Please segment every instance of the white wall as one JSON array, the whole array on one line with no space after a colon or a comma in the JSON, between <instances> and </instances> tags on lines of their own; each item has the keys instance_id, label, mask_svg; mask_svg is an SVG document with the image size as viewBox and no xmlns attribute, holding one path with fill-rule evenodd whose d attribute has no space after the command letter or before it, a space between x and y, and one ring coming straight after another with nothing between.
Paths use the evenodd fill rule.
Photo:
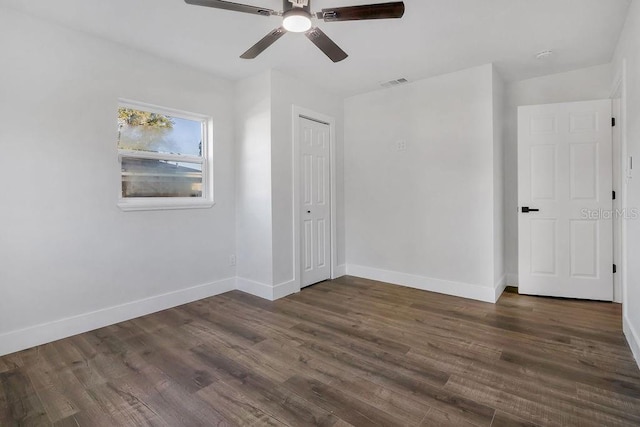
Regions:
<instances>
[{"instance_id":1,"label":"white wall","mask_svg":"<svg viewBox=\"0 0 640 427\"><path fill-rule=\"evenodd\" d=\"M523 105L530 105L603 99L610 98L610 88L612 76L611 65L606 64L599 66L558 74L511 83L506 85L505 110L504 114L505 126L505 151L504 155L505 187L505 254L506 270L508 274L508 281L510 285L517 285L518 265L518 237L517 186L517 107Z\"/></svg>"},{"instance_id":2,"label":"white wall","mask_svg":"<svg viewBox=\"0 0 640 427\"><path fill-rule=\"evenodd\" d=\"M299 290L299 284L295 279L294 265L295 257L293 202L293 105L335 118L336 122L336 135L337 227L338 231L337 258L344 264L343 157L342 153L343 121L343 107L342 98L292 76L288 76L276 70L269 70L257 76L236 82L238 142L236 164L238 180L237 227L238 271L238 285L240 289L268 299L275 299Z\"/></svg>"},{"instance_id":3,"label":"white wall","mask_svg":"<svg viewBox=\"0 0 640 427\"><path fill-rule=\"evenodd\" d=\"M634 163L637 165L640 158L640 93L640 1L634 0L629 10L627 20L614 56L614 76L620 75L623 70L623 65L626 61L626 84L624 97L626 102L626 121L623 125L627 143L627 155L634 157ZM626 270L620 272L626 276L626 293L623 289L624 330L637 362L640 366L640 262L640 220L626 220L627 261ZM637 166L631 179L626 182L626 208L640 208L640 178Z\"/></svg>"},{"instance_id":4,"label":"white wall","mask_svg":"<svg viewBox=\"0 0 640 427\"><path fill-rule=\"evenodd\" d=\"M495 300L494 239L494 183L493 66L487 65L349 98L345 103L345 184L347 273L457 295L490 301ZM407 151L398 151L395 143L400 140L406 141Z\"/></svg>"},{"instance_id":5,"label":"white wall","mask_svg":"<svg viewBox=\"0 0 640 427\"><path fill-rule=\"evenodd\" d=\"M0 162L3 184L0 223L4 224L1 239L0 355L236 288L270 299L298 290L294 285L292 108L294 104L335 118L337 142L338 258L344 264L344 222L342 161L343 98L274 70L233 84L204 73L9 10L0 13L0 47L4 55L0 74L1 112L0 140L3 151ZM211 209L141 212L122 212L116 205L120 180L115 141L117 98L125 98L214 116L214 187L216 205ZM229 256L236 254L237 268L231 265ZM285 282L286 289L276 290Z\"/></svg>"},{"instance_id":6,"label":"white wall","mask_svg":"<svg viewBox=\"0 0 640 427\"><path fill-rule=\"evenodd\" d=\"M66 29L2 8L0 12L0 51L3 55L0 70L0 170L2 207L0 211L0 354L23 348L234 288L235 269L229 265L229 255L235 251L234 189L233 180L233 96L231 83L201 72ZM208 209L168 211L123 212L116 206L120 183L116 144L117 99L121 97L209 115L214 118L215 207Z\"/></svg>"},{"instance_id":7,"label":"white wall","mask_svg":"<svg viewBox=\"0 0 640 427\"><path fill-rule=\"evenodd\" d=\"M337 265L344 264L344 227L343 126L344 114L342 97L297 78L286 75L276 70L272 70L272 180L273 202L273 223L274 285L283 285L294 280L293 208L293 162L298 160L293 158L293 105L334 118L336 122L335 137L336 179L337 243Z\"/></svg>"},{"instance_id":8,"label":"white wall","mask_svg":"<svg viewBox=\"0 0 640 427\"><path fill-rule=\"evenodd\" d=\"M236 179L237 215L236 219L237 253L237 273L239 287L246 291L264 296L265 288L273 286L272 220L271 161L271 72L265 72L256 76L239 81L235 84L236 104Z\"/></svg>"},{"instance_id":9,"label":"white wall","mask_svg":"<svg viewBox=\"0 0 640 427\"><path fill-rule=\"evenodd\" d=\"M504 225L504 116L504 83L501 77L494 69L492 87L493 105L493 199L494 203L493 210L493 234L494 256L494 287L501 292L506 284L505 266Z\"/></svg>"}]
</instances>

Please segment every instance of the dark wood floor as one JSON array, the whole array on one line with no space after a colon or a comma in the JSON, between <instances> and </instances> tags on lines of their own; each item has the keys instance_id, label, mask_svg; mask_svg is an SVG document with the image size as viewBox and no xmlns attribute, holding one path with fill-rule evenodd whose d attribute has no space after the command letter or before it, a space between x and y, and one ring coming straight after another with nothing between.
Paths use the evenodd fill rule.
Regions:
<instances>
[{"instance_id":1,"label":"dark wood floor","mask_svg":"<svg viewBox=\"0 0 640 427\"><path fill-rule=\"evenodd\" d=\"M640 374L622 334L620 305L522 296L505 292L497 306L349 277L334 281L322 283L274 303L236 291L0 358L0 425L112 426L157 425L180 426L242 425L337 426L407 425L500 426L525 425L603 426L640 425Z\"/></svg>"}]
</instances>

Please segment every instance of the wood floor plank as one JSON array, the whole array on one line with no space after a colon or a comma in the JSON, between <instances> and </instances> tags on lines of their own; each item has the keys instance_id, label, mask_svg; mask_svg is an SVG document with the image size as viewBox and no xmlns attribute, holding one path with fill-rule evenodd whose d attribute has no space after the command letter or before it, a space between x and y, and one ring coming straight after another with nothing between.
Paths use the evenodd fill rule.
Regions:
<instances>
[{"instance_id":1,"label":"wood floor plank","mask_svg":"<svg viewBox=\"0 0 640 427\"><path fill-rule=\"evenodd\" d=\"M266 338L260 334L252 327L227 316L222 315L211 310L200 310L193 308L198 306L187 305L182 308L198 317L199 320L206 320L209 325L214 326L219 330L227 334L235 337L244 339L249 345L257 343L264 340Z\"/></svg>"},{"instance_id":2,"label":"wood floor plank","mask_svg":"<svg viewBox=\"0 0 640 427\"><path fill-rule=\"evenodd\" d=\"M463 353L475 352L492 357L499 358L501 350L474 339L474 335L469 335L469 339L463 339L463 335L457 333L454 339L451 335L452 331L459 329L459 320L445 319L438 316L434 317L419 311L406 307L400 307L384 303L367 301L366 306L368 310L361 312L357 310L350 312L350 316L361 319L362 323L369 325L379 331L383 330L385 336L392 336L397 340L401 340L413 349L428 346L431 341L445 342L451 345L463 347ZM332 303L338 306L349 305L343 300ZM407 329L407 324L413 324L418 323L416 328ZM308 304L314 306L313 300L307 296ZM356 303L362 305L362 301Z\"/></svg>"},{"instance_id":3,"label":"wood floor plank","mask_svg":"<svg viewBox=\"0 0 640 427\"><path fill-rule=\"evenodd\" d=\"M85 408L80 412L62 420L61 420L51 424L55 427L81 427L85 426L98 427L112 427L122 425L126 422L124 419L115 418L103 410L99 405Z\"/></svg>"},{"instance_id":4,"label":"wood floor plank","mask_svg":"<svg viewBox=\"0 0 640 427\"><path fill-rule=\"evenodd\" d=\"M419 425L421 427L447 427L451 426L468 427L477 426L462 417L455 414L452 414L432 408L425 415Z\"/></svg>"},{"instance_id":5,"label":"wood floor plank","mask_svg":"<svg viewBox=\"0 0 640 427\"><path fill-rule=\"evenodd\" d=\"M284 381L291 375L280 368L277 363L272 367L273 361L263 358L261 353L249 350L259 344L267 340L266 338L259 343L252 346L248 346L242 345L242 341L238 341L235 337L222 332L208 334L207 343L192 348L191 351L205 347L215 348L216 353L237 361L249 366L259 366L262 374L269 376L280 382Z\"/></svg>"},{"instance_id":6,"label":"wood floor plank","mask_svg":"<svg viewBox=\"0 0 640 427\"><path fill-rule=\"evenodd\" d=\"M143 359L148 363L161 371L191 394L213 383L216 379L212 372L203 364L199 363L188 350L180 351L176 349L160 349L155 351L151 349L142 353Z\"/></svg>"},{"instance_id":7,"label":"wood floor plank","mask_svg":"<svg viewBox=\"0 0 640 427\"><path fill-rule=\"evenodd\" d=\"M360 323L345 315L341 321L336 315L319 308L312 309L307 304L301 304L292 301L288 304L286 309L279 309L290 313L306 323L320 326L344 337L352 338L368 342L377 346L384 350L401 354L405 354L409 351L410 346L381 336Z\"/></svg>"},{"instance_id":8,"label":"wood floor plank","mask_svg":"<svg viewBox=\"0 0 640 427\"><path fill-rule=\"evenodd\" d=\"M496 411L496 414L492 423L490 427L539 427L538 425L518 418L514 416L505 413L501 411Z\"/></svg>"},{"instance_id":9,"label":"wood floor plank","mask_svg":"<svg viewBox=\"0 0 640 427\"><path fill-rule=\"evenodd\" d=\"M363 426L367 425L394 426L402 424L400 420L381 410L343 392L338 388L332 387L313 379L310 379L299 376L294 376L285 382L286 386L297 394L303 397L307 400L323 408L342 419L354 425L359 425Z\"/></svg>"},{"instance_id":10,"label":"wood floor plank","mask_svg":"<svg viewBox=\"0 0 640 427\"><path fill-rule=\"evenodd\" d=\"M538 381L533 377L514 372L513 367L500 364L503 369L489 370L474 363L463 375L465 377L517 397L521 397L536 403L560 412L570 413L589 420L593 418L592 412L597 412L613 423L620 422L640 425L640 419L636 414L618 407L609 407L595 402L582 399L577 392L577 383L567 380L563 386L557 386L562 383L556 378L547 375ZM558 382L551 383L551 379Z\"/></svg>"},{"instance_id":11,"label":"wood floor plank","mask_svg":"<svg viewBox=\"0 0 640 427\"><path fill-rule=\"evenodd\" d=\"M543 425L578 425L579 420L571 416L555 410L548 406L543 405L518 396L515 396L496 388L490 387L467 378L453 375L445 388L453 392L455 392L467 398L501 410L508 410L524 419Z\"/></svg>"},{"instance_id":12,"label":"wood floor plank","mask_svg":"<svg viewBox=\"0 0 640 427\"><path fill-rule=\"evenodd\" d=\"M426 343L435 340L444 341L451 345L456 345L464 347L463 351L467 353L471 351L498 358L501 352L500 348L493 347L485 341L476 340L477 331L472 331L466 335L460 327L460 320L452 317L446 317L429 312L389 303L387 300L379 301L366 300L367 311L353 310L352 315L361 319L365 323L384 330L385 335L390 335L396 332L405 342L410 343L412 348L421 347L421 342ZM340 305L349 305L341 300L333 304ZM415 324L416 328L407 328L407 324ZM365 301L354 302L362 307ZM472 325L478 323L475 317ZM313 305L312 299L308 304ZM415 303L415 298L410 301ZM464 311L465 307L459 309Z\"/></svg>"},{"instance_id":13,"label":"wood floor plank","mask_svg":"<svg viewBox=\"0 0 640 427\"><path fill-rule=\"evenodd\" d=\"M36 394L31 394L22 397L20 400L14 400L4 405L0 406L0 426L47 426L51 425L48 415L39 398Z\"/></svg>"},{"instance_id":14,"label":"wood floor plank","mask_svg":"<svg viewBox=\"0 0 640 427\"><path fill-rule=\"evenodd\" d=\"M291 376L296 374L310 377L329 384L344 378L350 374L350 372L337 366L326 363L322 360L314 358L298 346L292 346L273 338L264 341L252 347L248 352L256 355L260 355L263 364L285 373L285 378L280 381L283 382Z\"/></svg>"},{"instance_id":15,"label":"wood floor plank","mask_svg":"<svg viewBox=\"0 0 640 427\"><path fill-rule=\"evenodd\" d=\"M275 302L235 291L5 356L0 358L0 426L34 425L53 426L180 426L184 425L289 426L323 425L340 427L379 425L444 426L640 426L640 373L622 332L620 305L616 304L523 296L509 288L495 305L347 276L324 282Z\"/></svg>"},{"instance_id":16,"label":"wood floor plank","mask_svg":"<svg viewBox=\"0 0 640 427\"><path fill-rule=\"evenodd\" d=\"M239 392L250 398L253 403L276 419L281 420L292 426L301 425L312 425L331 426L337 422L337 418L329 412L305 400L279 384L275 384L257 371L255 366L250 368L242 364L216 352L216 349L210 346L202 346L193 349L194 353L203 359L222 376L224 381Z\"/></svg>"},{"instance_id":17,"label":"wood floor plank","mask_svg":"<svg viewBox=\"0 0 640 427\"><path fill-rule=\"evenodd\" d=\"M76 427L80 426L79 422L73 415L53 423L52 426L55 427Z\"/></svg>"},{"instance_id":18,"label":"wood floor plank","mask_svg":"<svg viewBox=\"0 0 640 427\"><path fill-rule=\"evenodd\" d=\"M128 405L120 409L134 409L139 412L152 411L164 425L172 426L184 425L190 426L230 425L225 417L213 406L207 404L197 395L189 392L173 382L161 372L155 369L149 369L144 372L133 374L119 379L113 385L115 391L125 398Z\"/></svg>"},{"instance_id":19,"label":"wood floor plank","mask_svg":"<svg viewBox=\"0 0 640 427\"><path fill-rule=\"evenodd\" d=\"M39 390L37 394L41 401L49 419L54 423L77 414L80 410L76 403L70 398L67 390L55 387Z\"/></svg>"},{"instance_id":20,"label":"wood floor plank","mask_svg":"<svg viewBox=\"0 0 640 427\"><path fill-rule=\"evenodd\" d=\"M0 405L4 405L25 399L27 397L35 394L35 390L30 379L25 373L28 369L26 368L19 368L8 372L0 373L0 388L2 391Z\"/></svg>"},{"instance_id":21,"label":"wood floor plank","mask_svg":"<svg viewBox=\"0 0 640 427\"><path fill-rule=\"evenodd\" d=\"M423 420L425 415L431 408L422 401L413 397L404 395L400 395L390 388L384 387L362 378L349 376L345 376L329 384L333 388L335 388L368 404L400 420L403 425L417 425Z\"/></svg>"},{"instance_id":22,"label":"wood floor plank","mask_svg":"<svg viewBox=\"0 0 640 427\"><path fill-rule=\"evenodd\" d=\"M284 329L292 327L300 321L285 314L270 310L265 310L237 299L233 297L235 293L220 295L221 303L216 306L216 312L232 314L234 318L242 319L245 322L267 327L272 327L278 329ZM249 306L252 310L246 310Z\"/></svg>"},{"instance_id":23,"label":"wood floor plank","mask_svg":"<svg viewBox=\"0 0 640 427\"><path fill-rule=\"evenodd\" d=\"M608 369L616 373L620 372L628 377L636 375L637 369L634 364L624 364L616 363L616 359L611 360L611 356L600 358L593 350L591 345L585 358L585 350L580 349L573 345L562 345L550 342L532 341L530 346L521 339L517 339L512 333L506 337L502 330L498 329L490 334L487 327L479 331L477 324L472 327L466 326L473 332L467 340L472 343L482 337L482 343L493 343L502 347L508 347L516 338L520 349L529 352L546 352L548 356L556 357L563 356L568 360L577 363L595 366L602 371ZM434 340L445 341L441 333L432 331L421 325L421 331L429 330L428 337L419 337L424 339L426 346L419 343L416 335L416 340L410 340L413 332L407 332L405 328L388 327L384 329L385 334L394 333L397 328L398 335L404 337L405 341L411 344L413 353L426 348L429 350ZM469 360L469 363L479 356L467 357L469 352L477 349L465 348L461 355ZM498 359L501 354L501 350L495 349L494 356ZM620 366L630 366L631 369L625 369ZM457 332L456 337L462 336Z\"/></svg>"},{"instance_id":24,"label":"wood floor plank","mask_svg":"<svg viewBox=\"0 0 640 427\"><path fill-rule=\"evenodd\" d=\"M121 378L112 381L94 388L91 391L95 398L96 404L100 409L101 420L107 417L115 421L113 425L167 426L170 425L164 421L158 412L159 408L155 408L146 402L146 396L138 396L134 393L122 388L120 384ZM88 419L94 419L90 416L93 412L85 410L73 416L78 420L82 420L81 416L87 416Z\"/></svg>"},{"instance_id":25,"label":"wood floor plank","mask_svg":"<svg viewBox=\"0 0 640 427\"><path fill-rule=\"evenodd\" d=\"M592 370L584 368L580 369L563 363L526 354L515 351L505 351L502 355L502 360L532 369L533 369L580 383L595 386L604 390L610 391L629 396L636 396L640 395L640 382L636 382L632 378L624 379L622 376L605 373L601 375L594 374Z\"/></svg>"},{"instance_id":26,"label":"wood floor plank","mask_svg":"<svg viewBox=\"0 0 640 427\"><path fill-rule=\"evenodd\" d=\"M452 412L479 425L489 425L494 412L493 408L488 407L445 390L440 386L428 383L421 379L417 379L410 375L404 375L398 372L391 366L364 361L359 357L326 343L310 342L301 347L314 357L321 358L351 371L358 376L363 376L368 380L388 388L399 394L415 398L423 402L428 406L437 408L447 412Z\"/></svg>"},{"instance_id":27,"label":"wood floor plank","mask_svg":"<svg viewBox=\"0 0 640 427\"><path fill-rule=\"evenodd\" d=\"M0 374L14 369L16 368L16 366L12 364L8 358L7 359L3 358L0 358Z\"/></svg>"},{"instance_id":28,"label":"wood floor plank","mask_svg":"<svg viewBox=\"0 0 640 427\"><path fill-rule=\"evenodd\" d=\"M217 410L228 420L235 425L241 425L282 426L287 424L269 415L259 408L250 398L223 381L218 381L196 392L198 396Z\"/></svg>"},{"instance_id":29,"label":"wood floor plank","mask_svg":"<svg viewBox=\"0 0 640 427\"><path fill-rule=\"evenodd\" d=\"M577 384L577 390L578 396L593 405L600 405L608 407L636 417L640 417L640 396L632 396L616 393L616 392L584 384Z\"/></svg>"},{"instance_id":30,"label":"wood floor plank","mask_svg":"<svg viewBox=\"0 0 640 427\"><path fill-rule=\"evenodd\" d=\"M337 366L327 363L320 359L315 359L298 346L292 347L280 342L270 339L256 345L248 351L256 351L269 363L276 363L281 370L303 377L307 377L339 389L350 396L366 402L371 405L402 420L408 425L416 425L430 408L418 400L407 396L401 396L389 389L360 377L355 376L350 372Z\"/></svg>"},{"instance_id":31,"label":"wood floor plank","mask_svg":"<svg viewBox=\"0 0 640 427\"><path fill-rule=\"evenodd\" d=\"M368 345L367 341L347 341L341 336L318 326L309 325L302 323L291 329L307 334L310 343L312 340L324 342L328 345L336 345L341 347L345 352L349 352L353 358L366 361L373 366L372 369L379 369L383 366L388 369L390 368L399 373L428 382L437 386L441 386L445 384L449 378L449 374L427 365L418 363L409 363L406 358L380 349L376 346Z\"/></svg>"},{"instance_id":32,"label":"wood floor plank","mask_svg":"<svg viewBox=\"0 0 640 427\"><path fill-rule=\"evenodd\" d=\"M63 359L58 359L57 363L51 360L49 356L40 360L37 365L29 369L29 375L35 390L43 405L50 419L54 423L70 417L80 412L83 406L89 406L92 402L92 398L79 380L74 371L73 364L68 363ZM59 353L55 353L56 356L63 357Z\"/></svg>"},{"instance_id":33,"label":"wood floor plank","mask_svg":"<svg viewBox=\"0 0 640 427\"><path fill-rule=\"evenodd\" d=\"M486 385L466 377L452 376L445 388L498 409L504 412L513 414L525 420L536 424L545 425L607 426L627 426L638 425L636 422L617 416L593 409L580 408L567 402L555 401L552 395L543 400L541 400L528 394L505 390L501 386Z\"/></svg>"}]
</instances>

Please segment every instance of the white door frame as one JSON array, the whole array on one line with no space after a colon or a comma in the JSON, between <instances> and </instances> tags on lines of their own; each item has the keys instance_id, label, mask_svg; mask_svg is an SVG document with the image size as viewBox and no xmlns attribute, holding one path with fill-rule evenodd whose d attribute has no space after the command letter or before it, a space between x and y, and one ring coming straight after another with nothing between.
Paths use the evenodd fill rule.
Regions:
<instances>
[{"instance_id":1,"label":"white door frame","mask_svg":"<svg viewBox=\"0 0 640 427\"><path fill-rule=\"evenodd\" d=\"M627 137L627 126L626 122L627 112L626 79L626 58L623 59L621 68L614 80L610 98L613 100L619 99L619 116L617 120L616 126L620 126L619 132L620 138L620 153L619 158L612 160L618 162L619 178L620 187L616 196L619 208L624 212L628 209L627 200L627 175L629 166L627 163L628 156ZM614 263L618 266L618 277L622 293L621 297L614 294L614 302L619 302L623 303L623 314L626 318L628 312L627 295L627 253L626 230L626 219L620 218L620 227L614 227L614 241L620 242L621 251L620 255L620 259L614 259Z\"/></svg>"},{"instance_id":2,"label":"white door frame","mask_svg":"<svg viewBox=\"0 0 640 427\"><path fill-rule=\"evenodd\" d=\"M299 106L293 105L292 110L293 124L292 128L293 154L293 217L294 279L299 292L301 288L301 238L300 223L301 219L300 210L300 148L298 144L300 128L299 121L300 117L327 124L330 128L330 230L331 235L330 240L330 275L331 279L335 278L337 262L336 237L336 184L335 135L336 122L335 118Z\"/></svg>"}]
</instances>

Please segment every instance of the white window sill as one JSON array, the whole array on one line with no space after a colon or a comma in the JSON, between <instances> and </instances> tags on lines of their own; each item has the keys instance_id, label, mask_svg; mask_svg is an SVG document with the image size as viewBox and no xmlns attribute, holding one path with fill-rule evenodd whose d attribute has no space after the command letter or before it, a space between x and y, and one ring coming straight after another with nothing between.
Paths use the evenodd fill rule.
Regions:
<instances>
[{"instance_id":1,"label":"white window sill","mask_svg":"<svg viewBox=\"0 0 640 427\"><path fill-rule=\"evenodd\" d=\"M122 211L138 211L161 210L194 209L202 209L211 208L215 204L212 200L197 198L132 198L128 199L120 199L117 205Z\"/></svg>"}]
</instances>

